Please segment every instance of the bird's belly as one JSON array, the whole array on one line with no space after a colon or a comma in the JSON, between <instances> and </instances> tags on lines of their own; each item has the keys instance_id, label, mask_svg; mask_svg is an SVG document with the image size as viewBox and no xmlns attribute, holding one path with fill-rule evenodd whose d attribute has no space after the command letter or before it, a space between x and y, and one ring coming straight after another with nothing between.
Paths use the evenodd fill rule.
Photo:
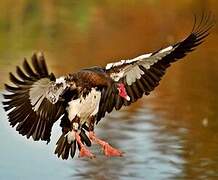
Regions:
<instances>
[{"instance_id":1,"label":"bird's belly","mask_svg":"<svg viewBox=\"0 0 218 180\"><path fill-rule=\"evenodd\" d=\"M99 108L99 105L101 96L101 92L96 90L95 88L92 88L90 92L85 98L81 96L80 98L73 100L68 103L68 116L70 121L72 121L77 115L80 119L80 123L82 124L87 121L89 117L94 115L98 112Z\"/></svg>"}]
</instances>

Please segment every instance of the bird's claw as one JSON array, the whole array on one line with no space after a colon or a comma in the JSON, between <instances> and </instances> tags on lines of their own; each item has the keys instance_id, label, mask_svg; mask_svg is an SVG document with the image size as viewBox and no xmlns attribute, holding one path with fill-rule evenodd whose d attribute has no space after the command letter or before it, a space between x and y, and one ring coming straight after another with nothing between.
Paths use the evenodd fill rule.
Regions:
<instances>
[{"instance_id":1,"label":"bird's claw","mask_svg":"<svg viewBox=\"0 0 218 180\"><path fill-rule=\"evenodd\" d=\"M114 148L108 143L102 140L97 138L94 133L95 132L91 132L90 130L89 135L90 139L93 141L94 141L98 144L102 146L104 153L106 156L110 157L121 156L119 157L123 156L123 152L122 152L119 150L115 148Z\"/></svg>"},{"instance_id":2,"label":"bird's claw","mask_svg":"<svg viewBox=\"0 0 218 180\"><path fill-rule=\"evenodd\" d=\"M123 156L123 152L121 152L121 151L117 149L112 147L112 146L107 143L105 143L104 147L103 145L104 154L109 157L118 157L116 156L122 157Z\"/></svg>"},{"instance_id":3,"label":"bird's claw","mask_svg":"<svg viewBox=\"0 0 218 180\"><path fill-rule=\"evenodd\" d=\"M95 156L95 155L90 152L87 148L86 149L84 145L83 147L81 147L79 155L79 157L87 157L91 159L96 157Z\"/></svg>"}]
</instances>

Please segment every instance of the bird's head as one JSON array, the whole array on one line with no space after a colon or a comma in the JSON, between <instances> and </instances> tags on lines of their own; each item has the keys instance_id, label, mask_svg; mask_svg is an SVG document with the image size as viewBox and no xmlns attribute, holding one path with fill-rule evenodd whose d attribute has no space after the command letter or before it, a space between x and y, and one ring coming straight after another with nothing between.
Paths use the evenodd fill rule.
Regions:
<instances>
[{"instance_id":1,"label":"bird's head","mask_svg":"<svg viewBox=\"0 0 218 180\"><path fill-rule=\"evenodd\" d=\"M126 91L125 85L123 83L119 83L117 86L117 88L119 92L119 96L120 96L125 99L125 100L130 101L130 97L128 95Z\"/></svg>"}]
</instances>

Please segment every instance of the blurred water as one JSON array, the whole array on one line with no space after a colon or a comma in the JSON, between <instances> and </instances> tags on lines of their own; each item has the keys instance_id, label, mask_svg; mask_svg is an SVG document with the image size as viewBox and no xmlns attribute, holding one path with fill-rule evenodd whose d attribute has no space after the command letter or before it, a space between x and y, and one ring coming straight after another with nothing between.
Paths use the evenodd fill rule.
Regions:
<instances>
[{"instance_id":1,"label":"blurred water","mask_svg":"<svg viewBox=\"0 0 218 180\"><path fill-rule=\"evenodd\" d=\"M42 142L34 142L18 135L16 131L9 126L6 115L1 105L0 138L0 179L90 179L183 179L218 179L218 93L218 72L217 27L205 43L183 61L171 67L159 86L152 94L129 107L117 112L113 112L100 122L96 129L98 136L108 141L114 146L125 152L124 158L107 158L103 156L98 146L93 146L92 150L97 156L96 160L82 159L76 157L72 160L62 161L53 154L56 141L61 132L58 121L53 129L52 140L49 146ZM212 9L216 14L218 5L217 1L210 0L206 1L167 1L167 5L164 1L147 0L141 1L117 1L81 1L77 3L66 1L18 1L15 7L12 1L1 1L0 6L1 13L0 18L0 78L1 86L8 81L8 71L14 71L16 65L21 64L23 56L29 57L33 51L41 50L45 52L50 69L58 75L65 74L83 67L98 65L104 65L112 60L134 57L147 51L154 50L183 38L186 33L190 31L192 23L192 12L197 11L205 7Z\"/></svg>"}]
</instances>

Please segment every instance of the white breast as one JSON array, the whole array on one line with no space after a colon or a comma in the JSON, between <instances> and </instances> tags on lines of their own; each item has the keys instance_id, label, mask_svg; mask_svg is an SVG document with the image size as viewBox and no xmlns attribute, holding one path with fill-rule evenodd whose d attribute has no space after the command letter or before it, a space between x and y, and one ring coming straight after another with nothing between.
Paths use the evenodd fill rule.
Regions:
<instances>
[{"instance_id":1,"label":"white breast","mask_svg":"<svg viewBox=\"0 0 218 180\"><path fill-rule=\"evenodd\" d=\"M85 120L86 122L90 116L97 114L97 113L99 109L99 105L101 96L101 92L98 91L94 88L92 88L90 92L85 98L81 96L80 98L73 100L68 103L69 107L68 108L68 116L70 121L72 121L76 116L80 117L81 122L82 124Z\"/></svg>"}]
</instances>

